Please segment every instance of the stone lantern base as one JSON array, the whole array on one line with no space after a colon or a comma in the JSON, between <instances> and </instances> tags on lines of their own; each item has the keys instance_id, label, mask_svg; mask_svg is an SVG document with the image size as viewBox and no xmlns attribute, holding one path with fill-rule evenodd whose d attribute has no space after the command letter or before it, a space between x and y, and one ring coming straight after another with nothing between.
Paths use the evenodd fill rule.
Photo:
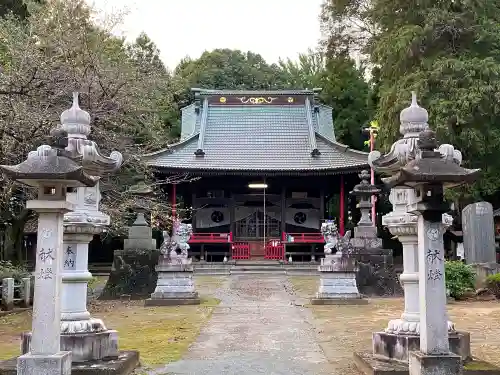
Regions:
<instances>
[{"instance_id":1,"label":"stone lantern base","mask_svg":"<svg viewBox=\"0 0 500 375\"><path fill-rule=\"evenodd\" d=\"M75 364L104 359L116 359L119 357L118 344L118 332L114 330L106 330L101 332L61 334L61 351L72 351L72 360ZM23 354L29 353L31 341L31 332L26 332L21 335L22 341L21 346L21 350Z\"/></svg>"},{"instance_id":2,"label":"stone lantern base","mask_svg":"<svg viewBox=\"0 0 500 375\"><path fill-rule=\"evenodd\" d=\"M320 285L316 297L311 300L311 304L316 305L347 304L366 304L367 300L362 298L357 287L356 278L356 271L354 265L354 260L348 258L344 258L340 255L334 254L328 254L321 260L321 264L318 268L320 275Z\"/></svg>"},{"instance_id":3,"label":"stone lantern base","mask_svg":"<svg viewBox=\"0 0 500 375\"><path fill-rule=\"evenodd\" d=\"M411 374L417 374L421 375L436 374L453 375L457 374L466 375L500 375L500 368L490 363L475 358L464 363L460 360L460 356L452 354L445 356L427 356L418 351L411 352L412 359L411 360L412 364ZM393 361L389 361L376 356L370 352L361 352L359 353L354 353L354 362L360 373L367 375L410 375L410 367L409 362ZM433 368L432 363L436 361L443 361L439 364L447 363L449 372L431 372L426 371ZM463 365L461 372L457 372L457 367L462 367L459 365Z\"/></svg>"},{"instance_id":4,"label":"stone lantern base","mask_svg":"<svg viewBox=\"0 0 500 375\"><path fill-rule=\"evenodd\" d=\"M15 375L19 374L28 375L46 375L51 374L70 375L132 375L134 371L139 365L139 353L136 351L121 351L116 359L107 359L85 362L87 363L72 363L70 353L62 352L53 356L37 356L28 354L0 362L0 374L5 375ZM18 373L17 366L24 366Z\"/></svg>"},{"instance_id":5,"label":"stone lantern base","mask_svg":"<svg viewBox=\"0 0 500 375\"><path fill-rule=\"evenodd\" d=\"M408 363L410 351L418 351L420 348L420 335L404 334L398 334L383 332L375 332L372 337L373 353L376 356L384 359L398 361ZM454 332L449 334L449 344L451 352L461 357L463 361L471 360L470 335L468 332Z\"/></svg>"},{"instance_id":6,"label":"stone lantern base","mask_svg":"<svg viewBox=\"0 0 500 375\"><path fill-rule=\"evenodd\" d=\"M183 305L195 305L200 304L200 300L198 294L195 290L193 279L193 268L192 264L163 264L160 260L160 264L156 268L158 275L158 279L155 291L151 294L151 298L145 301L145 306L160 306Z\"/></svg>"}]
</instances>

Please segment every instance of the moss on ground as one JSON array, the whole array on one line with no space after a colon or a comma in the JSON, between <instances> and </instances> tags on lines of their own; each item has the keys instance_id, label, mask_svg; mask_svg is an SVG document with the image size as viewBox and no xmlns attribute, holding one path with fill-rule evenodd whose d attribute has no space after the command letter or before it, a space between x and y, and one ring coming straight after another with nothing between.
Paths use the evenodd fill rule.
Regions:
<instances>
[{"instance_id":1,"label":"moss on ground","mask_svg":"<svg viewBox=\"0 0 500 375\"><path fill-rule=\"evenodd\" d=\"M295 292L301 297L306 298L312 298L316 294L319 282L319 276L290 276L289 279Z\"/></svg>"},{"instance_id":2,"label":"moss on ground","mask_svg":"<svg viewBox=\"0 0 500 375\"><path fill-rule=\"evenodd\" d=\"M497 370L500 370L499 368L492 364L487 362L475 359L475 360L468 362L467 361L464 365L464 370L475 371Z\"/></svg>"},{"instance_id":3,"label":"moss on ground","mask_svg":"<svg viewBox=\"0 0 500 375\"><path fill-rule=\"evenodd\" d=\"M183 354L196 339L201 329L209 319L214 309L221 302L209 293L202 293L201 305L195 306L144 307L144 301L91 301L88 307L93 316L104 320L109 329L117 329L119 336L119 346L121 350L139 350L142 364L153 367L166 364L180 359ZM19 355L20 339L20 333L31 329L31 311L0 317L0 360L8 359ZM195 277L197 286L214 290L222 284L225 278L215 277ZM101 283L104 281L100 278L94 282Z\"/></svg>"}]
</instances>

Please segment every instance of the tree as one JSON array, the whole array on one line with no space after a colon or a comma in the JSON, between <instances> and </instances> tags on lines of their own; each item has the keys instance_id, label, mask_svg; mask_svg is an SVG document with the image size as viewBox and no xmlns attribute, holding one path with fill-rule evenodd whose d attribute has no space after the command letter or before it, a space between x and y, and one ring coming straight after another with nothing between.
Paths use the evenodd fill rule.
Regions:
<instances>
[{"instance_id":1,"label":"tree","mask_svg":"<svg viewBox=\"0 0 500 375\"><path fill-rule=\"evenodd\" d=\"M197 87L215 89L278 89L282 88L286 80L282 72L276 64L268 65L261 55L250 52L243 52L238 50L222 49L216 49L210 52L206 51L198 59L184 58L179 64L174 71L174 77L178 90L176 94L176 101L180 107L187 105L191 97L190 88Z\"/></svg>"},{"instance_id":2,"label":"tree","mask_svg":"<svg viewBox=\"0 0 500 375\"><path fill-rule=\"evenodd\" d=\"M137 157L138 154L162 147L167 143L169 130L163 118L164 114L176 109L171 96L165 95L170 89L170 76L155 57L157 49L143 37L130 46L109 32L118 20L110 19L97 26L92 21L92 9L82 0L52 0L43 6L33 7L24 23L11 15L0 19L0 127L0 164L16 164L26 159L28 152L36 148L53 127L57 126L61 112L70 106L71 92L77 90L81 92L81 107L90 112L93 121L91 137L100 147L103 153L108 154L112 149L124 153L125 164L119 173L101 181L103 210L111 214L115 230L123 229L126 212L133 202L133 198L121 199L122 194L138 174L148 176L148 172ZM24 201L32 196L33 191L7 180L3 175L0 180L0 220L5 229L5 251L10 259L19 259L23 229L26 221L34 214L25 209Z\"/></svg>"},{"instance_id":3,"label":"tree","mask_svg":"<svg viewBox=\"0 0 500 375\"><path fill-rule=\"evenodd\" d=\"M429 110L431 125L443 142L452 143L462 151L466 166L483 168L482 177L472 189L456 191L462 196L467 192L477 197L491 195L500 188L500 182L497 177L500 172L500 158L496 156L500 147L500 109L498 105L500 97L500 1L425 1L414 3L401 0L389 2L374 1L370 14L371 20L377 20L381 31L373 38L370 50L373 63L380 67L380 101L378 107L378 118L382 125L380 135L381 140L387 148L398 135L399 123L398 118L399 110L408 105L411 90L417 90L420 102Z\"/></svg>"},{"instance_id":4,"label":"tree","mask_svg":"<svg viewBox=\"0 0 500 375\"><path fill-rule=\"evenodd\" d=\"M29 1L19 0L0 0L0 17L11 15L16 17L21 20L25 20L29 15ZM43 4L46 0L31 0L31 3L39 4Z\"/></svg>"},{"instance_id":5,"label":"tree","mask_svg":"<svg viewBox=\"0 0 500 375\"><path fill-rule=\"evenodd\" d=\"M370 92L369 85L365 82L362 69L357 68L353 60L343 55L328 57L320 51L310 51L306 54L300 54L297 62L290 60L280 61L280 65L284 72L284 77L288 77L288 86L295 88L322 88L319 98L321 102L333 108L333 118L336 136L339 141L356 149L363 149L365 137L362 132L362 128L368 124L372 113L368 104L368 97Z\"/></svg>"},{"instance_id":6,"label":"tree","mask_svg":"<svg viewBox=\"0 0 500 375\"><path fill-rule=\"evenodd\" d=\"M371 41L378 31L378 24L377 20L370 17L373 0L324 0L321 7L320 20L323 37L322 44L325 53L329 56L345 56L354 55L367 58L367 48Z\"/></svg>"},{"instance_id":7,"label":"tree","mask_svg":"<svg viewBox=\"0 0 500 375\"><path fill-rule=\"evenodd\" d=\"M399 135L399 112L410 103L410 90L417 90L420 104L429 110L431 127L436 130L441 141L453 144L462 151L466 167L477 167L483 170L482 178L470 189L455 189L452 197L464 199L487 197L500 189L500 182L496 177L500 171L500 158L495 156L500 148L499 108L497 104L500 98L500 66L499 62L500 28L500 1L471 1L467 0L439 1L371 0L363 2L364 6L357 9L355 5L357 0L325 0L323 26L358 24L363 36L359 45L363 53L367 54L370 64L375 67L375 91L371 101L377 105L376 118L381 125L378 141L386 151ZM348 27L332 27L327 37L329 51L336 51L336 45L347 46L355 36ZM325 25L325 19L331 23Z\"/></svg>"}]
</instances>

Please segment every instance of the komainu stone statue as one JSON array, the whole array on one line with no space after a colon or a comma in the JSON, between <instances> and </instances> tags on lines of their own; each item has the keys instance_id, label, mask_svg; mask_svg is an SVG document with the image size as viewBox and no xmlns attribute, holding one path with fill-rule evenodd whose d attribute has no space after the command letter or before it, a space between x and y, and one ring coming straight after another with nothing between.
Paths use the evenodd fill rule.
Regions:
<instances>
[{"instance_id":1,"label":"komainu stone statue","mask_svg":"<svg viewBox=\"0 0 500 375\"><path fill-rule=\"evenodd\" d=\"M337 227L333 220L329 220L321 224L321 232L325 239L325 243L324 250L325 254L332 254L334 248L336 248L338 235L339 235Z\"/></svg>"},{"instance_id":2,"label":"komainu stone statue","mask_svg":"<svg viewBox=\"0 0 500 375\"><path fill-rule=\"evenodd\" d=\"M190 248L188 242L192 234L192 225L183 223L176 221L173 225L173 233L170 238L167 232L163 232L164 237L164 241L160 248L161 255L156 270L158 273L158 279L155 291L151 294L151 298L146 301L146 305L153 306L191 304L199 304L200 302L192 279L193 271L192 259L189 256L188 252Z\"/></svg>"},{"instance_id":3,"label":"komainu stone statue","mask_svg":"<svg viewBox=\"0 0 500 375\"><path fill-rule=\"evenodd\" d=\"M351 236L350 231L341 236L334 221L328 221L322 224L321 231L325 239L326 243L324 247L325 257L321 259L321 263L318 268L321 276L319 288L315 298L311 300L311 304L343 304L349 301L349 303L367 303L361 297L356 284L356 274L355 259L351 256L354 250L350 240Z\"/></svg>"}]
</instances>

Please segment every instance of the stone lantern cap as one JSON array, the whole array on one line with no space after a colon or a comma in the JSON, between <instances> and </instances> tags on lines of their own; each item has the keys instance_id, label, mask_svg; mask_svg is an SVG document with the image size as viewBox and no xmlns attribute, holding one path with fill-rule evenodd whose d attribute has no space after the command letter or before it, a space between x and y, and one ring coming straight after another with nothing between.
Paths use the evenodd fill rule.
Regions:
<instances>
[{"instance_id":1,"label":"stone lantern cap","mask_svg":"<svg viewBox=\"0 0 500 375\"><path fill-rule=\"evenodd\" d=\"M350 194L355 196L368 197L375 194L380 194L381 190L375 186L369 183L370 175L367 170L362 170L358 176L362 182L354 186L353 190Z\"/></svg>"},{"instance_id":2,"label":"stone lantern cap","mask_svg":"<svg viewBox=\"0 0 500 375\"><path fill-rule=\"evenodd\" d=\"M475 181L480 173L480 169L468 169L461 167L459 162L454 158L453 146L449 145L441 145L438 150L438 145L434 131L427 130L419 134L418 144L420 151L416 158L403 167L396 173L390 177L381 179L389 187L407 187L414 188L419 185L426 184L442 185L445 187L457 186L466 183L471 183Z\"/></svg>"},{"instance_id":3,"label":"stone lantern cap","mask_svg":"<svg viewBox=\"0 0 500 375\"><path fill-rule=\"evenodd\" d=\"M95 142L88 139L87 138L91 130L89 113L81 109L79 105L78 92L74 92L72 106L61 114L61 128L68 133L68 143L66 147L70 157L85 168L91 175L101 177L112 173L119 169L123 162L123 157L121 153L117 151L112 151L109 157L103 155Z\"/></svg>"},{"instance_id":4,"label":"stone lantern cap","mask_svg":"<svg viewBox=\"0 0 500 375\"><path fill-rule=\"evenodd\" d=\"M68 157L64 149L68 143L67 134L64 130L56 129L51 132L50 139L51 145L43 145L38 147L36 151L30 152L26 160L19 164L11 166L5 165L0 165L0 169L9 177L14 180L28 185L37 187L47 185L47 183L57 183L72 187L95 186L98 180L87 173L84 168Z\"/></svg>"},{"instance_id":5,"label":"stone lantern cap","mask_svg":"<svg viewBox=\"0 0 500 375\"><path fill-rule=\"evenodd\" d=\"M128 193L137 196L144 196L142 197L150 196L154 193L153 189L149 186L142 180L140 181L134 185L129 188Z\"/></svg>"}]
</instances>

